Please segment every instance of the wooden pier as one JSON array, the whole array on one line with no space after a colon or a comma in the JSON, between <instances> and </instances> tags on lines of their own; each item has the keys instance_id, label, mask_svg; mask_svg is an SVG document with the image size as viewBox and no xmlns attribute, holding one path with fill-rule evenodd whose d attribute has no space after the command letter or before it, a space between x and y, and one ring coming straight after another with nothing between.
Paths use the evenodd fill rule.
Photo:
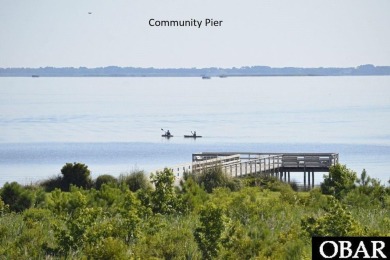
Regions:
<instances>
[{"instance_id":1,"label":"wooden pier","mask_svg":"<svg viewBox=\"0 0 390 260\"><path fill-rule=\"evenodd\" d=\"M233 177L242 177L252 175L274 176L282 181L290 183L290 172L303 172L303 184L305 188L314 187L315 173L322 172L329 172L329 168L339 162L339 157L338 153L274 153L232 152L204 152L200 153L192 154L192 172L196 173L217 165L221 166L225 172Z\"/></svg>"}]
</instances>

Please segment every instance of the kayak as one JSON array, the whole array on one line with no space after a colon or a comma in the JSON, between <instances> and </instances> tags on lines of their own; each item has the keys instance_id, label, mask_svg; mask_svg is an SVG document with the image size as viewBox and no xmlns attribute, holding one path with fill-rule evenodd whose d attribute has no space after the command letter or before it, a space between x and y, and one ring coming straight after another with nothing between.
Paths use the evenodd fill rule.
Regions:
<instances>
[{"instance_id":1,"label":"kayak","mask_svg":"<svg viewBox=\"0 0 390 260\"><path fill-rule=\"evenodd\" d=\"M184 135L184 138L200 138L203 136L195 135L197 136L191 135Z\"/></svg>"},{"instance_id":2,"label":"kayak","mask_svg":"<svg viewBox=\"0 0 390 260\"><path fill-rule=\"evenodd\" d=\"M164 137L169 138L174 136L172 135L171 135L163 134L162 137Z\"/></svg>"}]
</instances>

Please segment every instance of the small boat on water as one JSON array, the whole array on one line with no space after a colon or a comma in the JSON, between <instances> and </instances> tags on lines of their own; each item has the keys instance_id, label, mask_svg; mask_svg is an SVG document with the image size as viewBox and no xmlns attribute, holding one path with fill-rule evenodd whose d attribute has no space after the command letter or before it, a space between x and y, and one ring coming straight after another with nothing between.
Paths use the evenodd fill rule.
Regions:
<instances>
[{"instance_id":1,"label":"small boat on water","mask_svg":"<svg viewBox=\"0 0 390 260\"><path fill-rule=\"evenodd\" d=\"M202 79L211 79L211 77L209 76L202 76Z\"/></svg>"},{"instance_id":2,"label":"small boat on water","mask_svg":"<svg viewBox=\"0 0 390 260\"><path fill-rule=\"evenodd\" d=\"M160 129L165 132L164 133L162 136L163 137L167 138L168 139L172 137L173 137L173 136L168 129L166 132L164 129Z\"/></svg>"},{"instance_id":3,"label":"small boat on water","mask_svg":"<svg viewBox=\"0 0 390 260\"><path fill-rule=\"evenodd\" d=\"M203 136L195 135L184 135L184 138L200 138Z\"/></svg>"},{"instance_id":4,"label":"small boat on water","mask_svg":"<svg viewBox=\"0 0 390 260\"><path fill-rule=\"evenodd\" d=\"M197 135L195 130L193 133L191 130L191 135L184 135L184 138L201 138L202 136Z\"/></svg>"}]
</instances>

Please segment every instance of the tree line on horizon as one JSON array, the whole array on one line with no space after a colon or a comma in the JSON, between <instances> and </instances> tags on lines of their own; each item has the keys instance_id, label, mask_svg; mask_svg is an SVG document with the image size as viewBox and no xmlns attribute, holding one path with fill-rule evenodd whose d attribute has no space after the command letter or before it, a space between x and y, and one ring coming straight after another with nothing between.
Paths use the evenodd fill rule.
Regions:
<instances>
[{"instance_id":1,"label":"tree line on horizon","mask_svg":"<svg viewBox=\"0 0 390 260\"><path fill-rule=\"evenodd\" d=\"M217 77L240 76L320 76L375 75L390 75L390 66L376 66L369 64L353 67L348 67L344 68L330 67L305 68L299 67L284 67L278 68L266 66L250 66L227 68L210 67L208 68L154 68L126 67L112 66L91 68L83 67L51 67L29 68L0 68L0 76L16 77L21 76L25 77L38 76L50 77L61 76L79 77L86 76L131 76L135 77L150 76L162 77L166 76L199 77L204 76Z\"/></svg>"}]
</instances>

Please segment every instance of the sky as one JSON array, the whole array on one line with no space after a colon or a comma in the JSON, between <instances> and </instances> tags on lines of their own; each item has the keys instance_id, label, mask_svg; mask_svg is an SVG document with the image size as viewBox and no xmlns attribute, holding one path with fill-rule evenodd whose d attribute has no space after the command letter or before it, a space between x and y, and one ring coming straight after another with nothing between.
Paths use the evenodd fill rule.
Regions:
<instances>
[{"instance_id":1,"label":"sky","mask_svg":"<svg viewBox=\"0 0 390 260\"><path fill-rule=\"evenodd\" d=\"M390 0L384 0L224 0L46 0L0 0L0 67L93 67L116 66L171 68L235 67L261 65L275 67L353 67L363 64L373 64L379 66L390 65ZM149 27L149 19L164 20L201 20L210 19L223 21L221 27Z\"/></svg>"}]
</instances>

